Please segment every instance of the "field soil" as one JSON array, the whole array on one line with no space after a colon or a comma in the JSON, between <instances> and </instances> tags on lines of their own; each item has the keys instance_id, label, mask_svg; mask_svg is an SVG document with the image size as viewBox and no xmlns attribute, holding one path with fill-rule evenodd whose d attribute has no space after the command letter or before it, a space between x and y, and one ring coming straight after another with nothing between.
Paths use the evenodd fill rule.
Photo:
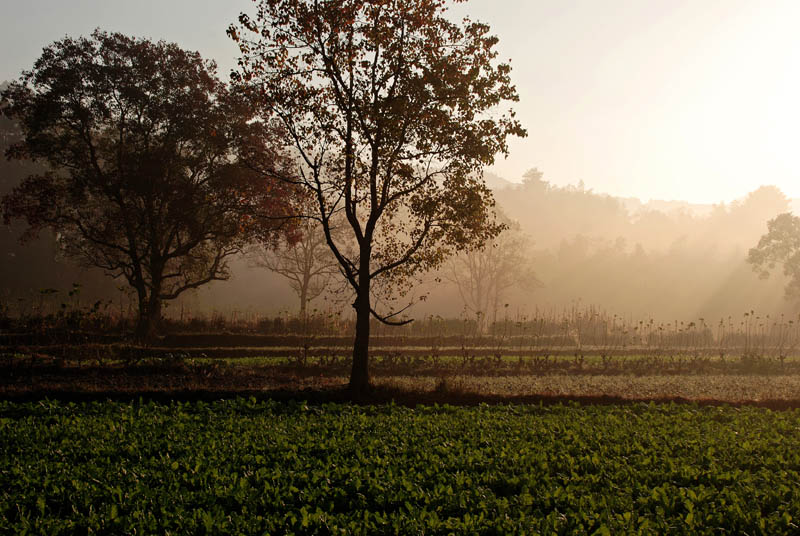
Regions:
<instances>
[{"instance_id":1,"label":"field soil","mask_svg":"<svg viewBox=\"0 0 800 536\"><path fill-rule=\"evenodd\" d=\"M655 372L651 374L603 373L601 369L589 369L583 372L530 374L522 372L514 374L461 374L451 368L435 369L429 366L419 373L376 367L373 392L355 399L347 390L347 368L340 363L329 366L269 365L251 365L221 362L173 362L96 364L32 358L8 360L0 364L0 398L8 400L32 400L48 398L67 400L130 399L141 397L163 400L217 399L243 395L266 399L299 399L323 403L351 401L370 403L394 402L402 405L439 404L557 403L567 401L595 404L616 404L649 401L661 402L684 401L705 404L751 405L779 409L800 407L800 375L793 372L782 374L773 370L769 373L685 374Z\"/></svg>"}]
</instances>

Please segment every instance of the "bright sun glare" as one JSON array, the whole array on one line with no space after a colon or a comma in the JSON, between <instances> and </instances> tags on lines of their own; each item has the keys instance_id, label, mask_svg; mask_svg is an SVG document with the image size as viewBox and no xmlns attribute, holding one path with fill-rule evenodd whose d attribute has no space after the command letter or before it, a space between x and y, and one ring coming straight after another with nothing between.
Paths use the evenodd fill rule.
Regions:
<instances>
[{"instance_id":1,"label":"bright sun glare","mask_svg":"<svg viewBox=\"0 0 800 536\"><path fill-rule=\"evenodd\" d=\"M486 10L475 14L495 25L505 52L513 58L514 75L521 98L519 112L530 132L528 139L513 141L511 158L499 161L493 171L516 181L526 169L536 165L556 184L583 182L597 190L615 195L708 202L732 201L765 184L775 184L791 197L800 197L800 160L796 157L800 119L800 35L795 28L800 16L800 2L722 2L618 3L612 13L604 6L582 3L544 8L536 3L527 4L517 18L493 12L481 1L469 4ZM523 33L513 29L519 19L535 19L549 18L533 32Z\"/></svg>"}]
</instances>

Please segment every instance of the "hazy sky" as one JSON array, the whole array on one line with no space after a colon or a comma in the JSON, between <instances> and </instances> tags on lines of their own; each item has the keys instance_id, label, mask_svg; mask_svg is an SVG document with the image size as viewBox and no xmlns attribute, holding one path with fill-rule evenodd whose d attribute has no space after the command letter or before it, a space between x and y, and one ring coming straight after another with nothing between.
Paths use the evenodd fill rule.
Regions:
<instances>
[{"instance_id":1,"label":"hazy sky","mask_svg":"<svg viewBox=\"0 0 800 536\"><path fill-rule=\"evenodd\" d=\"M800 48L800 0L474 0L453 7L454 16L466 14L489 23L500 38L501 56L512 60L513 76L521 97L516 111L530 133L528 139L512 141L510 158L498 162L493 171L510 180L519 180L528 168L539 167L549 181L562 185L583 180L588 188L617 195L706 202L731 201L764 184L776 184L792 197L800 197ZM226 38L225 29L242 10L254 11L250 0L4 0L0 30L0 80L16 78L21 70L30 67L45 45L65 35L89 34L94 28L174 41L217 61L224 75L236 64L237 48Z\"/></svg>"}]
</instances>

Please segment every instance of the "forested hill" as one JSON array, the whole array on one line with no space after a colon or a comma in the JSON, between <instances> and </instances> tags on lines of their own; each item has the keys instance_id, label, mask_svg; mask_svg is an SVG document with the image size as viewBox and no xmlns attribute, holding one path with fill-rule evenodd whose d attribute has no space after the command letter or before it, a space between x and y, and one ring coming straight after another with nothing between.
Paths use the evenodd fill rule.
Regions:
<instances>
[{"instance_id":1,"label":"forested hill","mask_svg":"<svg viewBox=\"0 0 800 536\"><path fill-rule=\"evenodd\" d=\"M621 315L652 316L663 320L740 317L744 311L756 310L765 313L794 312L795 303L784 298L785 279L779 271L767 280L760 280L745 261L748 251L766 230L766 222L793 205L776 187L763 187L734 203L699 207L682 202L637 204L579 187L555 187L536 173L523 184L515 184L493 175L486 180L494 189L499 209L519 225L518 231L526 241L510 240L512 244L526 243L525 250L512 252L520 258L525 257L541 285L512 285L493 301L499 304L499 314L522 315L593 305ZM225 310L257 308L265 302L252 296L279 296L289 312L297 305L285 282L240 261L231 282L217 284L193 297L193 304L216 303ZM474 314L448 276L452 263L438 274L431 274L415 289L417 294L430 293L427 299L413 308L416 317L431 315L457 316ZM320 298L310 306L322 310L332 307L331 302ZM335 307L342 308L343 299Z\"/></svg>"},{"instance_id":2,"label":"forested hill","mask_svg":"<svg viewBox=\"0 0 800 536\"><path fill-rule=\"evenodd\" d=\"M784 279L779 272L767 281L760 280L745 261L748 251L767 230L767 221L797 205L774 186L764 186L730 204L694 205L680 201L639 203L594 192L581 186L558 187L548 183L540 172L532 170L521 185L495 190L498 203L532 240L537 271L545 286L536 291L537 303L559 306L579 300L585 304L600 304L614 311L684 317L695 315L709 317L735 315L747 310L792 310L794 304L784 300Z\"/></svg>"}]
</instances>

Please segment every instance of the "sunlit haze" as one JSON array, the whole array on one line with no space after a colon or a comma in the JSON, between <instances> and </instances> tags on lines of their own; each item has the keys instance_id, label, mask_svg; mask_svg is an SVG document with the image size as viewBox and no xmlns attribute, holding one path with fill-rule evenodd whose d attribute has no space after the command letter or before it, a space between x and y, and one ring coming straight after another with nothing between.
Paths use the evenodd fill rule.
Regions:
<instances>
[{"instance_id":1,"label":"sunlit haze","mask_svg":"<svg viewBox=\"0 0 800 536\"><path fill-rule=\"evenodd\" d=\"M800 16L800 3L788 0L757 2L738 0L697 2L616 0L608 2L582 1L475 0L452 7L453 16L467 15L488 23L500 39L499 49L504 60L511 58L520 98L516 111L530 134L525 140L512 140L510 158L498 161L493 172L514 182L529 168L538 166L552 183L563 185L581 181L596 191L648 199L677 199L705 203L734 200L763 184L775 184L791 197L800 197L800 160L795 157L800 119L800 34L795 29ZM243 10L252 10L252 3L245 0L222 2L180 0L128 2L91 0L67 1L8 2L0 27L0 79L14 79L35 60L43 46L65 35L85 35L95 28L172 41L217 60L223 75L235 66L236 48L226 37L225 28Z\"/></svg>"},{"instance_id":2,"label":"sunlit haze","mask_svg":"<svg viewBox=\"0 0 800 536\"><path fill-rule=\"evenodd\" d=\"M4 0L0 24L0 527L10 534L71 532L167 534L473 533L518 534L800 534L800 121L800 0Z\"/></svg>"}]
</instances>

